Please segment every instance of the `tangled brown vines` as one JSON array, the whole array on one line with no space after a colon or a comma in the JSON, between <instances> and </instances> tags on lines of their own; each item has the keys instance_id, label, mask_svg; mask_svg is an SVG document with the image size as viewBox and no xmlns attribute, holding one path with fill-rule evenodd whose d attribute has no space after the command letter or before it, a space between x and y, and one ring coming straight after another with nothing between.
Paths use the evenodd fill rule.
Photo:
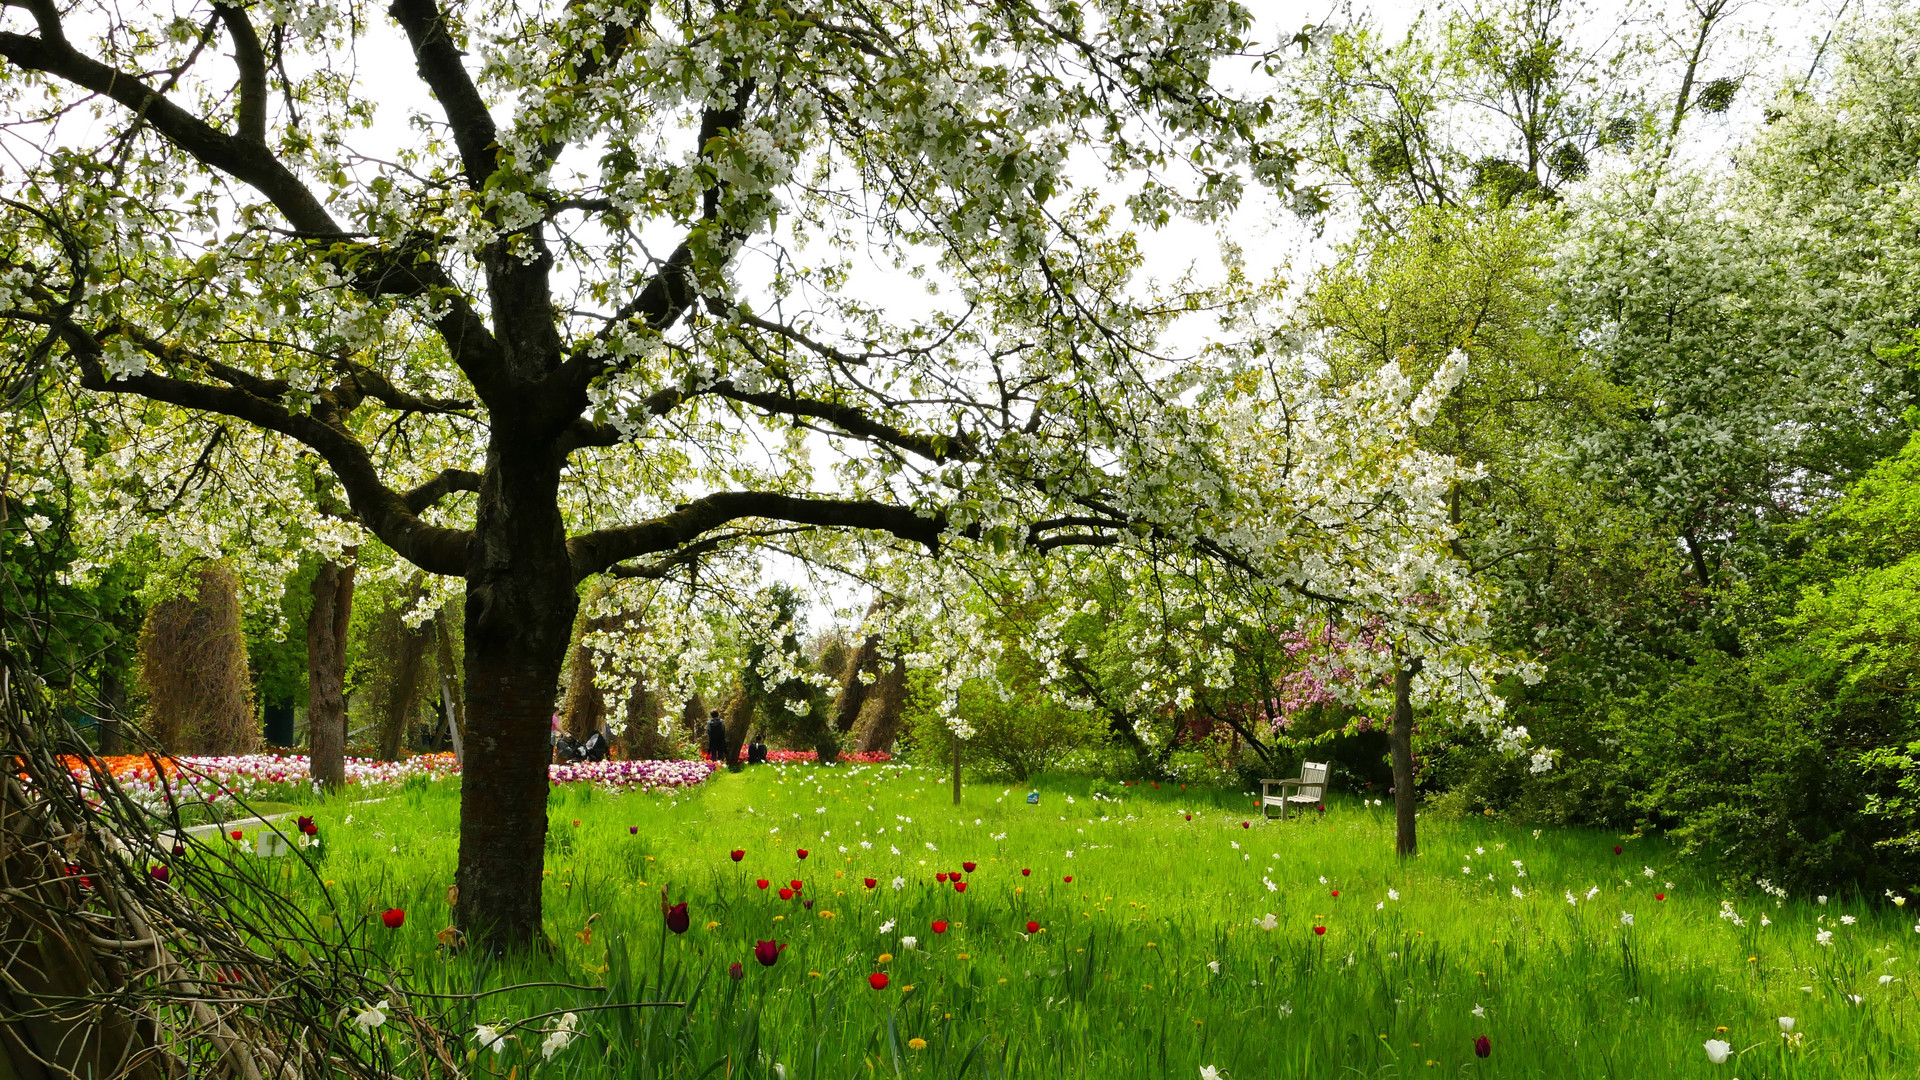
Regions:
<instances>
[{"instance_id":1,"label":"tangled brown vines","mask_svg":"<svg viewBox=\"0 0 1920 1080\"><path fill-rule=\"evenodd\" d=\"M19 649L0 638L0 796L0 1080L103 1080L217 1076L234 1080L459 1075L441 1018L411 1008L394 972L377 954L360 946L358 916L324 902L320 911L298 905L265 879L264 863L312 876L318 870L304 850L269 862L224 843L203 843L189 834L177 805L142 806L101 772L75 777L60 755L88 756L89 747L50 709L38 680L18 662ZM385 1001L383 1023L374 1028L354 1020L368 1004Z\"/></svg>"}]
</instances>

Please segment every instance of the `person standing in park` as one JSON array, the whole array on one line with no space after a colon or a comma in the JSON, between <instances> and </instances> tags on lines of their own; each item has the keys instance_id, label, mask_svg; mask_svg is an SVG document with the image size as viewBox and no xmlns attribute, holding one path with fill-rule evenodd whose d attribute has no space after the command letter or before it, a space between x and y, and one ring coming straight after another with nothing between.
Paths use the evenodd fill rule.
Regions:
<instances>
[{"instance_id":1,"label":"person standing in park","mask_svg":"<svg viewBox=\"0 0 1920 1080\"><path fill-rule=\"evenodd\" d=\"M707 728L708 755L716 762L726 765L727 743L727 735L726 726L718 710L711 710Z\"/></svg>"}]
</instances>

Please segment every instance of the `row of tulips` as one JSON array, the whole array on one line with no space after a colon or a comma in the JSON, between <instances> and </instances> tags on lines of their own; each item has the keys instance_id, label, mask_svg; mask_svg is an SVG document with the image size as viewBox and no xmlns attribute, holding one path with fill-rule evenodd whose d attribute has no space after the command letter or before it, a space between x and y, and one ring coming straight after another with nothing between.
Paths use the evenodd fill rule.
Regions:
<instances>
[{"instance_id":1,"label":"row of tulips","mask_svg":"<svg viewBox=\"0 0 1920 1080\"><path fill-rule=\"evenodd\" d=\"M72 774L84 783L100 772L111 776L127 793L144 800L161 800L165 795L182 802L211 802L230 795L250 796L264 785L309 783L309 759L304 755L253 754L216 756L184 756L132 755L63 759ZM552 783L593 783L612 788L662 791L702 784L718 767L710 761L608 761L549 766ZM460 767L451 754L420 754L393 763L363 758L346 758L346 782L351 785L391 785L417 777L438 781L458 775Z\"/></svg>"}]
</instances>

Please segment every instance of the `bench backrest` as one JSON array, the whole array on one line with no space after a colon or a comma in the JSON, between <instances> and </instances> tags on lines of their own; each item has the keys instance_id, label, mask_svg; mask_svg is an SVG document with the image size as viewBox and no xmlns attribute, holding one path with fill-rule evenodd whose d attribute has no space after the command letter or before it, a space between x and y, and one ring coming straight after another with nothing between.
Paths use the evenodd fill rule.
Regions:
<instances>
[{"instance_id":1,"label":"bench backrest","mask_svg":"<svg viewBox=\"0 0 1920 1080\"><path fill-rule=\"evenodd\" d=\"M1299 790L1300 795L1323 800L1330 766L1326 763L1303 762L1301 776L1302 784Z\"/></svg>"}]
</instances>

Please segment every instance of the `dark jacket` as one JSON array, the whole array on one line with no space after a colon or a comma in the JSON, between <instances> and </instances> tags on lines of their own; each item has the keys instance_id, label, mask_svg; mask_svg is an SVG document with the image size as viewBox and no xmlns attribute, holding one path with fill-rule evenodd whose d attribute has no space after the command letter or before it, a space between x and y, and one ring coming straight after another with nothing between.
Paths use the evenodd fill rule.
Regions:
<instances>
[{"instance_id":1,"label":"dark jacket","mask_svg":"<svg viewBox=\"0 0 1920 1080\"><path fill-rule=\"evenodd\" d=\"M725 722L717 717L709 719L707 727L707 742L710 755L717 760L725 758L727 743L727 734Z\"/></svg>"}]
</instances>

